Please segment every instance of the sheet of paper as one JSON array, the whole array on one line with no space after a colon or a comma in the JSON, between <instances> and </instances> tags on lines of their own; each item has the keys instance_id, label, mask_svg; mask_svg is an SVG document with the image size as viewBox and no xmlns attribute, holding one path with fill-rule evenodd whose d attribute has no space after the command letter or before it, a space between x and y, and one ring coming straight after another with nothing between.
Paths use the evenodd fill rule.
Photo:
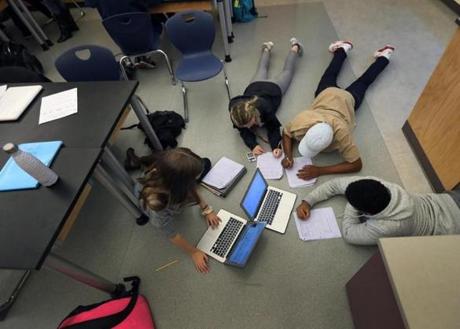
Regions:
<instances>
[{"instance_id":1,"label":"sheet of paper","mask_svg":"<svg viewBox=\"0 0 460 329\"><path fill-rule=\"evenodd\" d=\"M272 152L267 152L263 154L258 156L257 157L257 166L260 170L265 179L280 179L283 175L283 168L281 164L282 158L283 157L277 158L274 157Z\"/></svg>"},{"instance_id":2,"label":"sheet of paper","mask_svg":"<svg viewBox=\"0 0 460 329\"><path fill-rule=\"evenodd\" d=\"M39 124L41 124L58 119L74 114L78 112L78 106L77 87L69 90L58 93L48 96L42 98L41 103L40 113L39 120Z\"/></svg>"},{"instance_id":3,"label":"sheet of paper","mask_svg":"<svg viewBox=\"0 0 460 329\"><path fill-rule=\"evenodd\" d=\"M7 85L1 85L0 88L0 99L6 91L7 89Z\"/></svg>"},{"instance_id":4,"label":"sheet of paper","mask_svg":"<svg viewBox=\"0 0 460 329\"><path fill-rule=\"evenodd\" d=\"M209 172L203 179L204 183L219 189L222 189L228 185L238 174L242 169L243 171L244 166L232 160L225 157L222 157L212 168Z\"/></svg>"},{"instance_id":5,"label":"sheet of paper","mask_svg":"<svg viewBox=\"0 0 460 329\"><path fill-rule=\"evenodd\" d=\"M312 161L308 158L302 157L296 157L298 158L294 158L294 164L292 168L286 170L289 186L292 188L304 187L313 185L316 181L316 178L309 180L304 180L297 177L297 172L301 169L306 165L311 165Z\"/></svg>"},{"instance_id":6,"label":"sheet of paper","mask_svg":"<svg viewBox=\"0 0 460 329\"><path fill-rule=\"evenodd\" d=\"M328 207L329 208L323 208L315 209L311 210L310 218L306 220L300 220L295 212L294 213L295 220L299 235L300 239L305 241L326 239L337 238L341 237L341 233L337 223L335 215L332 208Z\"/></svg>"}]
</instances>

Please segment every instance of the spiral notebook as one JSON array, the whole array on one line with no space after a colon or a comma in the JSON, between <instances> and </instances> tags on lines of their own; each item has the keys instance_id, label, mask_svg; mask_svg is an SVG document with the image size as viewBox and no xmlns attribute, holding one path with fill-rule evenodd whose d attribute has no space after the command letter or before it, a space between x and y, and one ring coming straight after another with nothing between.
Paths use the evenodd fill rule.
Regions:
<instances>
[{"instance_id":1,"label":"spiral notebook","mask_svg":"<svg viewBox=\"0 0 460 329\"><path fill-rule=\"evenodd\" d=\"M5 191L29 189L37 188L39 185L38 181L19 167L11 156L0 171L0 191ZM19 144L18 146L20 150L30 153L42 162L47 166L50 166L63 143L62 141L50 141L48 142L43 142Z\"/></svg>"}]
</instances>

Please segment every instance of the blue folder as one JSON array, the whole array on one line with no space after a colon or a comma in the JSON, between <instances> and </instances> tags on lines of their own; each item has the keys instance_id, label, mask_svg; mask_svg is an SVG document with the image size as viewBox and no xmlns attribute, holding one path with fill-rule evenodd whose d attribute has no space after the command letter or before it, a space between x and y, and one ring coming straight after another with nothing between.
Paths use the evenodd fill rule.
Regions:
<instances>
[{"instance_id":1,"label":"blue folder","mask_svg":"<svg viewBox=\"0 0 460 329\"><path fill-rule=\"evenodd\" d=\"M39 187L39 182L19 167L14 160L10 157L0 172L0 191L6 191L28 189L33 189ZM46 166L50 166L63 142L61 141L52 141L48 142L27 143L18 145L19 149L30 153L43 162Z\"/></svg>"}]
</instances>

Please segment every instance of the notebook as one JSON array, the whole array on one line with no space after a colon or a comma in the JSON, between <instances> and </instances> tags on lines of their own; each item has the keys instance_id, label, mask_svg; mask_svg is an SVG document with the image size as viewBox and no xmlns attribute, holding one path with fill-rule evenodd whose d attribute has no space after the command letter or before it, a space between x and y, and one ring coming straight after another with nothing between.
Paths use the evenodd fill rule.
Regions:
<instances>
[{"instance_id":1,"label":"notebook","mask_svg":"<svg viewBox=\"0 0 460 329\"><path fill-rule=\"evenodd\" d=\"M242 218L232 214L224 210L220 210L217 215L222 220L217 228L213 228L209 227L199 242L197 248L201 250L207 254L220 262L230 265L241 267L245 266L265 227L266 223L259 223L249 222Z\"/></svg>"},{"instance_id":2,"label":"notebook","mask_svg":"<svg viewBox=\"0 0 460 329\"><path fill-rule=\"evenodd\" d=\"M10 157L0 172L0 191L4 191L28 189L33 189L38 187L39 185L38 181L20 168L12 158ZM50 166L63 143L62 141L48 141L50 142L27 143L18 145L19 149L30 153L44 163L45 165Z\"/></svg>"},{"instance_id":3,"label":"notebook","mask_svg":"<svg viewBox=\"0 0 460 329\"><path fill-rule=\"evenodd\" d=\"M42 89L43 87L40 85L33 86L24 86L12 87L8 88L1 94L0 101L0 121L13 121L18 119Z\"/></svg>"},{"instance_id":4,"label":"notebook","mask_svg":"<svg viewBox=\"0 0 460 329\"><path fill-rule=\"evenodd\" d=\"M205 176L200 184L211 192L221 197L225 197L232 189L241 178L246 173L246 169L243 165L225 157L222 157L211 169L206 176Z\"/></svg>"},{"instance_id":5,"label":"notebook","mask_svg":"<svg viewBox=\"0 0 460 329\"><path fill-rule=\"evenodd\" d=\"M314 185L317 179L317 178L312 179L308 180L304 180L298 177L297 178L298 171L302 169L304 166L308 165L312 165L312 161L308 158L304 157L298 157L294 158L294 164L291 169L286 169L286 173L288 180L289 186L292 188L306 187Z\"/></svg>"}]
</instances>

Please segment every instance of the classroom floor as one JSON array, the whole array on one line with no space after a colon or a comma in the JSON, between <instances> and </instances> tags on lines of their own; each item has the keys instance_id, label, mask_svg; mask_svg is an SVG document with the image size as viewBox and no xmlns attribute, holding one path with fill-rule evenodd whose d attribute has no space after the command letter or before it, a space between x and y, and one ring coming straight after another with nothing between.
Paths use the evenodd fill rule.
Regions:
<instances>
[{"instance_id":1,"label":"classroom floor","mask_svg":"<svg viewBox=\"0 0 460 329\"><path fill-rule=\"evenodd\" d=\"M284 236L267 230L245 269L236 269L211 261L211 272L205 276L196 272L190 259L174 247L149 225L141 227L135 225L129 214L101 187L96 184L68 239L56 248L56 252L111 280L117 281L126 276L136 274L142 278L142 293L149 299L158 328L353 328L345 292L344 285L374 251L375 247L354 247L339 239L305 243L299 240L293 220ZM370 64L373 51L385 43L394 43L397 49L390 65L369 91L357 115L358 125L354 134L366 165L360 175L374 175L402 184L411 191L424 192L430 189L400 130L455 29L454 14L438 1L352 1L326 0L322 2L264 0L257 3L261 17L252 23L234 25L236 39L231 49L233 61L227 65L233 95L241 93L254 71L263 41L275 41L270 74L279 72L288 49L288 40L293 34L305 42L305 56L299 59L295 77L279 111L280 121L285 123L312 101L317 82L330 59L327 47L330 42L340 38L353 40L355 47L350 54L339 80L344 85L350 82ZM226 199L216 198L203 190L203 194L216 209L222 208L243 216L238 202L255 168L245 160L245 148L228 120L226 94L222 75L211 80L189 86L190 123L181 137L181 144L214 161L225 155L246 165L249 172ZM6 320L0 323L0 328L53 328L71 309L80 304L89 304L107 298L104 294L75 282L57 273L45 269L33 274ZM159 58L159 68L139 73L139 94L151 109L172 109L182 113L182 101L179 87L170 86L166 69ZM104 45L119 52L104 31L95 12L89 11L79 23L81 31L66 43L54 46L49 52L35 51L45 66L46 75L56 81L62 81L53 66L54 59L65 49L84 43ZM182 215L181 231L192 242L197 242L206 228L197 208L189 208ZM134 146L139 154L148 151L142 144L143 137L137 130L121 132L114 148L120 159L128 146ZM339 224L344 200L336 199L325 204L334 208ZM329 163L338 159L336 153L318 158L318 163ZM162 271L156 272L157 268L175 259L180 262ZM285 180L269 183L290 191ZM219 36L214 45L217 54L223 54ZM55 40L57 32L52 25L45 29ZM165 50L175 58L178 54L165 42ZM296 205L309 190L300 188ZM127 123L136 122L131 115ZM319 182L327 181L328 177L322 177Z\"/></svg>"}]
</instances>

